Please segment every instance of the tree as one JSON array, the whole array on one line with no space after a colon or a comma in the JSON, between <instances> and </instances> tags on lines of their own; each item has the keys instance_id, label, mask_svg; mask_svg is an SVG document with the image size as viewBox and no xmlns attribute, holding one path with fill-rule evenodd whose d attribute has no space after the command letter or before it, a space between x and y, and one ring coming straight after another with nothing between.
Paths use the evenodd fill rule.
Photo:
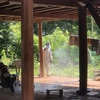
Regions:
<instances>
[{"instance_id":1,"label":"tree","mask_svg":"<svg viewBox=\"0 0 100 100\"><path fill-rule=\"evenodd\" d=\"M13 35L14 35L12 44L10 45L12 46L11 51L12 55L14 59L20 59L21 57L21 23L19 22L14 23L16 22L12 22L10 26L11 31Z\"/></svg>"},{"instance_id":2,"label":"tree","mask_svg":"<svg viewBox=\"0 0 100 100\"><path fill-rule=\"evenodd\" d=\"M13 34L9 32L11 31L9 27L10 26L10 22L0 22L0 53L2 56L2 50L5 50L6 56L10 57L9 56L9 51L11 47L11 45L13 38Z\"/></svg>"}]
</instances>

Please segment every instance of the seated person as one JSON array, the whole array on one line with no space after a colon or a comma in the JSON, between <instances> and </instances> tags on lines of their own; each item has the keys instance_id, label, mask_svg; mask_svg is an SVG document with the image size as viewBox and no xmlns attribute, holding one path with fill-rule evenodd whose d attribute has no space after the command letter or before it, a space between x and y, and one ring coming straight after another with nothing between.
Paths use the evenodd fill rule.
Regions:
<instances>
[{"instance_id":1,"label":"seated person","mask_svg":"<svg viewBox=\"0 0 100 100\"><path fill-rule=\"evenodd\" d=\"M11 77L11 75L7 68L7 67L4 63L0 62L0 74L1 82L3 89L4 87L8 87L13 90L10 91L14 92L13 84L16 80L16 76Z\"/></svg>"}]
</instances>

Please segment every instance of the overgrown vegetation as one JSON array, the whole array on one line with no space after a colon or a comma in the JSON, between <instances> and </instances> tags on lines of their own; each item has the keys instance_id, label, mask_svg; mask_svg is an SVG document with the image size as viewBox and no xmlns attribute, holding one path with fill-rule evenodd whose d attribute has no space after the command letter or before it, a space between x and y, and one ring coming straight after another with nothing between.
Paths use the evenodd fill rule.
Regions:
<instances>
[{"instance_id":1,"label":"overgrown vegetation","mask_svg":"<svg viewBox=\"0 0 100 100\"><path fill-rule=\"evenodd\" d=\"M56 21L43 23L43 34L42 41L44 46L46 42L50 42L52 48L53 54L53 61L51 65L51 69L50 71L51 75L69 76L72 77L79 77L79 47L77 46L70 46L68 45L69 37L70 34L77 34L78 36L78 21L74 21L68 20L69 21L62 20L64 21ZM1 61L5 63L5 64L9 66L15 59L20 59L21 57L21 27L20 22L0 22L0 51ZM100 56L97 56L95 51L91 51L89 48L90 58L90 60L88 66L88 77L91 78L93 77L93 70L98 69L100 69L100 63L99 65L100 57ZM34 62L34 75L38 75L39 71L39 64L37 56L39 52L38 40L37 29L37 24L34 24ZM93 27L91 23L92 18L90 17L87 18L88 33L88 37L97 38L99 39L100 37L100 30L94 21ZM15 71L10 69L11 73L14 73Z\"/></svg>"}]
</instances>

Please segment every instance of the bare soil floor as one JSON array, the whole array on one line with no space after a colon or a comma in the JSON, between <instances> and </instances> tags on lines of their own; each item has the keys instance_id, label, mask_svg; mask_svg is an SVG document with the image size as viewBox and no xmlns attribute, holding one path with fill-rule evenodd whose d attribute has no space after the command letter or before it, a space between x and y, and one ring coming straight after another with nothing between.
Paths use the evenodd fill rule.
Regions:
<instances>
[{"instance_id":1,"label":"bare soil floor","mask_svg":"<svg viewBox=\"0 0 100 100\"><path fill-rule=\"evenodd\" d=\"M100 81L94 81L90 79L86 82L88 82L88 91L90 91L86 94L88 95L82 96L77 95L76 91L80 90L79 89L79 79L75 78L62 77L56 76L52 76L50 77L46 77L42 78L36 77L34 79L35 89L33 85L34 93L34 100L100 100ZM2 90L0 87L0 100L22 100L21 97L21 86L16 85L18 86L14 87L15 89L15 93L10 93L9 89L6 89L6 88ZM56 89L62 89L63 91L63 97L59 97L58 93L59 95L58 91L55 92L51 91L50 97L47 97L47 95L46 91L49 90L53 90Z\"/></svg>"}]
</instances>

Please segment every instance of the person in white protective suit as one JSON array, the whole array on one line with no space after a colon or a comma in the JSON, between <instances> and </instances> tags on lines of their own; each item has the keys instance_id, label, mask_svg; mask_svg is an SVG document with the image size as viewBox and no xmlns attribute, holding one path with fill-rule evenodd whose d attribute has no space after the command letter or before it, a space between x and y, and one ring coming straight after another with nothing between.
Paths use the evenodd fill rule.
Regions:
<instances>
[{"instance_id":1,"label":"person in white protective suit","mask_svg":"<svg viewBox=\"0 0 100 100\"><path fill-rule=\"evenodd\" d=\"M51 47L49 43L46 43L46 44L43 49L43 65L45 69L46 73L46 76L50 76L49 71L51 62L53 59L52 54Z\"/></svg>"}]
</instances>

